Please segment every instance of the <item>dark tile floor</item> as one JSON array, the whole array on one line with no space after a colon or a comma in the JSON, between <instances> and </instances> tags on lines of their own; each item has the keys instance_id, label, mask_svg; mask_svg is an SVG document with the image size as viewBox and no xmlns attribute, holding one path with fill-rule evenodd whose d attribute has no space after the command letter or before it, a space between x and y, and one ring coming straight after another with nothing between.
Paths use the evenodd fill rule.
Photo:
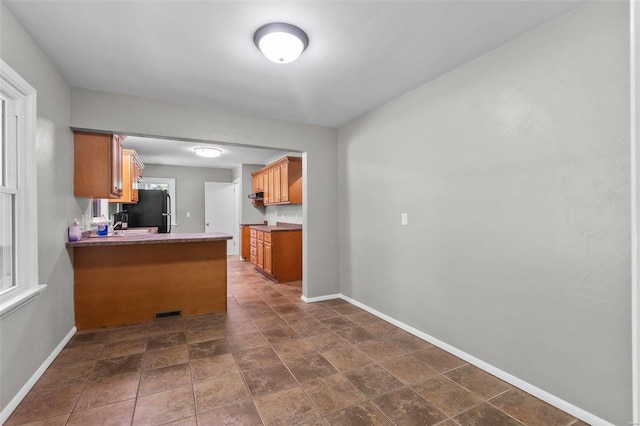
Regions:
<instances>
[{"instance_id":1,"label":"dark tile floor","mask_svg":"<svg viewBox=\"0 0 640 426\"><path fill-rule=\"evenodd\" d=\"M11 416L7 425L254 425L491 425L579 425L583 423L440 349L413 336L342 300L306 304L300 300L301 282L275 284L265 279L248 264L235 257L229 259L228 313L193 317L166 319L144 324L77 333Z\"/></svg>"}]
</instances>

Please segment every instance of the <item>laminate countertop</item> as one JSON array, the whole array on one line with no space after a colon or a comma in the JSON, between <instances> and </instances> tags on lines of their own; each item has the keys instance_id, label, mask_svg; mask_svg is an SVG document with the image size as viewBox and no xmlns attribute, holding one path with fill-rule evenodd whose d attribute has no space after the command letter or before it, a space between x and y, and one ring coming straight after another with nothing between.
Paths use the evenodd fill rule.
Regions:
<instances>
[{"instance_id":1,"label":"laminate countertop","mask_svg":"<svg viewBox=\"0 0 640 426\"><path fill-rule=\"evenodd\" d=\"M211 233L151 233L123 235L115 235L96 237L88 237L76 242L66 242L67 247L115 246L116 245L137 245L154 244L177 243L206 242L204 241L222 241L232 239L232 236L224 233L213 232Z\"/></svg>"},{"instance_id":2,"label":"laminate countertop","mask_svg":"<svg viewBox=\"0 0 640 426\"><path fill-rule=\"evenodd\" d=\"M302 231L302 225L297 226L285 225L253 225L249 228L264 232L273 232Z\"/></svg>"}]
</instances>

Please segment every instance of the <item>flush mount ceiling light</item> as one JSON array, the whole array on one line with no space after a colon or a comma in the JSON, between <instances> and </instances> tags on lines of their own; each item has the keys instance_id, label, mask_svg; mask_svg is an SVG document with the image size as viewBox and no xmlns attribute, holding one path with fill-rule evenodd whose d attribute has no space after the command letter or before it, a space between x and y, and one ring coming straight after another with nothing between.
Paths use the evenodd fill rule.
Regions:
<instances>
[{"instance_id":1,"label":"flush mount ceiling light","mask_svg":"<svg viewBox=\"0 0 640 426\"><path fill-rule=\"evenodd\" d=\"M194 148L196 155L203 157L212 158L221 156L222 150L217 148L207 147L201 147L203 146Z\"/></svg>"},{"instance_id":2,"label":"flush mount ceiling light","mask_svg":"<svg viewBox=\"0 0 640 426\"><path fill-rule=\"evenodd\" d=\"M309 42L308 37L304 31L297 27L286 23L269 23L259 28L254 35L254 43L265 56L266 58L275 63L284 64L295 61L307 47Z\"/></svg>"}]
</instances>

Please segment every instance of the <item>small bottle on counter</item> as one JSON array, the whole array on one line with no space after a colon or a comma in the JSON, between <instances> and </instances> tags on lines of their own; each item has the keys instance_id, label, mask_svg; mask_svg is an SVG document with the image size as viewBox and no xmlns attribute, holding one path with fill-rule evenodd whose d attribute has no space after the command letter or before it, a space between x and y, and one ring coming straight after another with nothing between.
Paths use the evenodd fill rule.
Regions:
<instances>
[{"instance_id":1,"label":"small bottle on counter","mask_svg":"<svg viewBox=\"0 0 640 426\"><path fill-rule=\"evenodd\" d=\"M79 224L78 220L74 219L72 223L68 228L68 241L71 242L80 241L82 237L82 228Z\"/></svg>"},{"instance_id":2,"label":"small bottle on counter","mask_svg":"<svg viewBox=\"0 0 640 426\"><path fill-rule=\"evenodd\" d=\"M108 234L109 223L104 215L102 215L99 222L98 221L97 231L97 235L100 236L107 236Z\"/></svg>"}]
</instances>

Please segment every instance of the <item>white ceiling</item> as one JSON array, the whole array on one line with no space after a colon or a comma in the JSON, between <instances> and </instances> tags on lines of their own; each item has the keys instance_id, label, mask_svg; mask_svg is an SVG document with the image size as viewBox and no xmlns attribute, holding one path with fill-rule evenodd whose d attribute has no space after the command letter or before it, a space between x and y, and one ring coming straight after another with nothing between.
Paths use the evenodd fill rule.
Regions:
<instances>
[{"instance_id":1,"label":"white ceiling","mask_svg":"<svg viewBox=\"0 0 640 426\"><path fill-rule=\"evenodd\" d=\"M334 127L339 127L372 109L485 53L577 6L581 1L504 0L430 1L283 1L89 0L2 0L56 65L71 86L131 95L246 114ZM230 168L241 164L265 164L286 152L216 145L225 153L217 159L202 159L192 154L193 143L129 137L125 143L138 151L145 163ZM253 33L263 24L275 21L287 22L301 27L309 36L309 47L296 62L286 65L274 64L266 60L253 44Z\"/></svg>"},{"instance_id":2,"label":"white ceiling","mask_svg":"<svg viewBox=\"0 0 640 426\"><path fill-rule=\"evenodd\" d=\"M267 164L289 153L288 151L269 149L240 147L231 145L201 143L152 138L148 138L129 136L124 140L124 148L135 149L144 164L154 164L198 167L221 168L228 169L233 168L240 164L249 164L262 165ZM199 146L209 146L218 148L222 150L222 156L215 158L205 158L196 156L193 149Z\"/></svg>"},{"instance_id":3,"label":"white ceiling","mask_svg":"<svg viewBox=\"0 0 640 426\"><path fill-rule=\"evenodd\" d=\"M57 66L70 85L108 92L120 93L241 113L334 127L338 127L376 107L507 42L578 5L577 1L510 0L424 1L228 1L46 0L34 1L4 0L8 7ZM261 25L274 21L287 22L301 27L309 35L310 45L297 62L286 65L274 64L267 61L253 44L253 34Z\"/></svg>"}]
</instances>

